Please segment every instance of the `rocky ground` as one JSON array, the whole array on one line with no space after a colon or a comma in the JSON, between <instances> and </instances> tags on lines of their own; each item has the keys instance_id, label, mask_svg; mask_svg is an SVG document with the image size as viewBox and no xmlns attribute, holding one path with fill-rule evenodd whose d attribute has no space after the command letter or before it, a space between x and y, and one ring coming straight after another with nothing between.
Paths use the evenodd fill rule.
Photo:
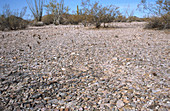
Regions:
<instances>
[{"instance_id":1,"label":"rocky ground","mask_svg":"<svg viewBox=\"0 0 170 111\"><path fill-rule=\"evenodd\" d=\"M143 29L144 23L137 23L112 23L116 28L99 29L85 28L81 26L65 25L67 26L55 26L33 27L24 30L5 32L0 32L0 110L11 111L30 110L49 111L47 110L73 111L77 110L82 111L94 110L105 111L136 111L140 110L147 111L157 110L162 111L168 111L170 108L170 80L170 63L170 34L163 31Z\"/></svg>"}]
</instances>

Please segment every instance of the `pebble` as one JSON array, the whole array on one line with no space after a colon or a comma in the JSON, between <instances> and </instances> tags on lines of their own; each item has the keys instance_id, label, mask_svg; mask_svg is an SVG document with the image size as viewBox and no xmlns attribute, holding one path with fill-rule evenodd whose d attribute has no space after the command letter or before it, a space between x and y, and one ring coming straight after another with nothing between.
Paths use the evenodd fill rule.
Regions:
<instances>
[{"instance_id":1,"label":"pebble","mask_svg":"<svg viewBox=\"0 0 170 111\"><path fill-rule=\"evenodd\" d=\"M116 103L116 105L119 109L120 108L124 106L124 102L122 100L118 100Z\"/></svg>"},{"instance_id":2,"label":"pebble","mask_svg":"<svg viewBox=\"0 0 170 111\"><path fill-rule=\"evenodd\" d=\"M51 99L53 100L49 100L48 103L57 104L59 101L56 99Z\"/></svg>"},{"instance_id":3,"label":"pebble","mask_svg":"<svg viewBox=\"0 0 170 111\"><path fill-rule=\"evenodd\" d=\"M151 110L169 110L170 105L169 90L169 58L168 53L169 49L169 35L164 33L163 31L151 30L143 30L143 22L138 23L134 22L130 23L112 23L125 28L118 28L106 30L104 29L95 30L87 29L79 25L75 26L69 25L48 26L38 27L33 27L27 30L21 30L0 33L0 36L5 36L0 39L0 110L2 109L7 111L16 110L57 110L62 111L70 110L74 111L83 110L87 111L92 110L100 111L101 110L115 111L122 110L126 111ZM38 40L40 44L36 44ZM118 38L114 37L116 34Z\"/></svg>"}]
</instances>

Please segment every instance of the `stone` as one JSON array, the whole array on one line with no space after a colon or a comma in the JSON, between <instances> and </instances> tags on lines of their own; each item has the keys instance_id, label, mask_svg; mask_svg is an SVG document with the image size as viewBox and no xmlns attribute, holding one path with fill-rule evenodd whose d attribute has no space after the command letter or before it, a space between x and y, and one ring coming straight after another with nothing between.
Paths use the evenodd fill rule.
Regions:
<instances>
[{"instance_id":1,"label":"stone","mask_svg":"<svg viewBox=\"0 0 170 111\"><path fill-rule=\"evenodd\" d=\"M43 99L47 101L51 99L51 97L45 97L45 98Z\"/></svg>"},{"instance_id":2,"label":"stone","mask_svg":"<svg viewBox=\"0 0 170 111\"><path fill-rule=\"evenodd\" d=\"M170 106L169 97L169 55L169 34L167 34L163 31L151 30L143 30L144 23L138 23L134 22L130 23L116 23L114 22L107 25L119 26L124 28L96 29L87 29L79 25L74 26L72 25L49 25L40 27L30 26L29 25L28 30L4 31L0 31L0 110L10 111L13 110L17 111L18 110L53 110L66 110L66 107L73 111L83 110L87 111L92 110L98 111L103 110L108 110L119 111L117 110L132 111L163 110L168 111ZM148 33L153 33L152 37L148 36ZM118 38L113 37L117 34Z\"/></svg>"},{"instance_id":3,"label":"stone","mask_svg":"<svg viewBox=\"0 0 170 111\"><path fill-rule=\"evenodd\" d=\"M64 100L60 100L57 102L61 105L63 105L65 103Z\"/></svg>"},{"instance_id":4,"label":"stone","mask_svg":"<svg viewBox=\"0 0 170 111\"><path fill-rule=\"evenodd\" d=\"M39 94L34 94L31 98L33 99L38 98L42 96L42 94L38 93Z\"/></svg>"},{"instance_id":5,"label":"stone","mask_svg":"<svg viewBox=\"0 0 170 111\"><path fill-rule=\"evenodd\" d=\"M119 59L117 57L113 57L112 59L113 61L117 61Z\"/></svg>"},{"instance_id":6,"label":"stone","mask_svg":"<svg viewBox=\"0 0 170 111\"><path fill-rule=\"evenodd\" d=\"M62 68L62 71L65 71L66 69L67 68Z\"/></svg>"},{"instance_id":7,"label":"stone","mask_svg":"<svg viewBox=\"0 0 170 111\"><path fill-rule=\"evenodd\" d=\"M48 103L57 104L58 104L58 100L56 99L51 99L53 100L49 100Z\"/></svg>"},{"instance_id":8,"label":"stone","mask_svg":"<svg viewBox=\"0 0 170 111\"><path fill-rule=\"evenodd\" d=\"M75 101L73 101L66 104L67 107L72 107L76 106L77 102Z\"/></svg>"},{"instance_id":9,"label":"stone","mask_svg":"<svg viewBox=\"0 0 170 111\"><path fill-rule=\"evenodd\" d=\"M121 108L125 105L123 101L122 100L118 100L116 103L117 108Z\"/></svg>"}]
</instances>

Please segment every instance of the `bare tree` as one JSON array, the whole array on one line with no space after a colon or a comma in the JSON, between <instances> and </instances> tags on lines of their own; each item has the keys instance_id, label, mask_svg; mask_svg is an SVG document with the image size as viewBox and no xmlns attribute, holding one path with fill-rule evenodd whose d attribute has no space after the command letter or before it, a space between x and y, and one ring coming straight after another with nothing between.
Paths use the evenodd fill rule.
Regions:
<instances>
[{"instance_id":1,"label":"bare tree","mask_svg":"<svg viewBox=\"0 0 170 111\"><path fill-rule=\"evenodd\" d=\"M44 3L46 1L42 0L37 0L39 1L35 0L34 1L33 3L32 0L28 1L30 0L26 0L29 7L34 17L37 22L42 20L43 9Z\"/></svg>"}]
</instances>

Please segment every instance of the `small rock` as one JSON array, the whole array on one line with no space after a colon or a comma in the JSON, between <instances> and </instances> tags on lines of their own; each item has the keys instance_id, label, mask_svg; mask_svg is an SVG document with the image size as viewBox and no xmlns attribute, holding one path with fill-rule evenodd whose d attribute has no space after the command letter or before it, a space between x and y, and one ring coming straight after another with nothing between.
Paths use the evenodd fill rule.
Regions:
<instances>
[{"instance_id":1,"label":"small rock","mask_svg":"<svg viewBox=\"0 0 170 111\"><path fill-rule=\"evenodd\" d=\"M117 57L113 57L112 59L113 61L117 61L119 59Z\"/></svg>"},{"instance_id":2,"label":"small rock","mask_svg":"<svg viewBox=\"0 0 170 111\"><path fill-rule=\"evenodd\" d=\"M42 96L42 94L38 94L40 93L34 95L30 98L34 99L38 98Z\"/></svg>"},{"instance_id":3,"label":"small rock","mask_svg":"<svg viewBox=\"0 0 170 111\"><path fill-rule=\"evenodd\" d=\"M61 105L63 105L65 103L64 100L60 100L57 102Z\"/></svg>"},{"instance_id":4,"label":"small rock","mask_svg":"<svg viewBox=\"0 0 170 111\"><path fill-rule=\"evenodd\" d=\"M62 71L65 71L66 69L67 68L62 68Z\"/></svg>"},{"instance_id":5,"label":"small rock","mask_svg":"<svg viewBox=\"0 0 170 111\"><path fill-rule=\"evenodd\" d=\"M70 107L76 106L77 102L76 101L72 101L73 102L66 103L68 104L65 106Z\"/></svg>"},{"instance_id":6,"label":"small rock","mask_svg":"<svg viewBox=\"0 0 170 111\"><path fill-rule=\"evenodd\" d=\"M118 35L115 35L115 38L118 38Z\"/></svg>"},{"instance_id":7,"label":"small rock","mask_svg":"<svg viewBox=\"0 0 170 111\"><path fill-rule=\"evenodd\" d=\"M61 98L62 97L65 97L66 95L66 93L60 93Z\"/></svg>"},{"instance_id":8,"label":"small rock","mask_svg":"<svg viewBox=\"0 0 170 111\"><path fill-rule=\"evenodd\" d=\"M48 103L50 103L54 104L58 103L58 100L56 99L52 99L54 100L49 100Z\"/></svg>"},{"instance_id":9,"label":"small rock","mask_svg":"<svg viewBox=\"0 0 170 111\"><path fill-rule=\"evenodd\" d=\"M124 104L122 100L118 100L116 103L116 105L119 109L120 108L124 106Z\"/></svg>"},{"instance_id":10,"label":"small rock","mask_svg":"<svg viewBox=\"0 0 170 111\"><path fill-rule=\"evenodd\" d=\"M43 99L47 101L51 99L51 97L45 97L45 98Z\"/></svg>"}]
</instances>

